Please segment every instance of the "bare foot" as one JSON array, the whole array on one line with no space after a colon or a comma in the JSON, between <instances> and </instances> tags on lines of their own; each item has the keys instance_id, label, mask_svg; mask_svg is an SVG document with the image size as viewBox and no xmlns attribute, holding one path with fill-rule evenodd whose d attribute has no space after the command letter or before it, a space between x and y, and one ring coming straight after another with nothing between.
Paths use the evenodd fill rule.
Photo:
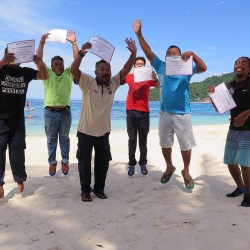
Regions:
<instances>
[{"instance_id":1,"label":"bare foot","mask_svg":"<svg viewBox=\"0 0 250 250\"><path fill-rule=\"evenodd\" d=\"M3 186L0 186L0 198L4 198L4 191Z\"/></svg>"},{"instance_id":2,"label":"bare foot","mask_svg":"<svg viewBox=\"0 0 250 250\"><path fill-rule=\"evenodd\" d=\"M20 182L18 182L18 189L19 193L22 193L24 189L24 185L22 181Z\"/></svg>"}]
</instances>

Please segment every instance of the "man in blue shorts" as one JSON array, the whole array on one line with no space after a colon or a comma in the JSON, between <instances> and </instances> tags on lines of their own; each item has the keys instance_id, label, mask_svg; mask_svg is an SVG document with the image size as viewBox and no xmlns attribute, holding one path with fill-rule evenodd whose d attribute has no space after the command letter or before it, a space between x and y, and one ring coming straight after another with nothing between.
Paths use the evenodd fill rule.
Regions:
<instances>
[{"instance_id":1,"label":"man in blue shorts","mask_svg":"<svg viewBox=\"0 0 250 250\"><path fill-rule=\"evenodd\" d=\"M184 76L179 75L171 76L166 76L165 71L165 62L159 59L154 53L143 37L141 30L141 19L136 19L133 24L133 28L136 34L141 47L147 58L157 73L160 83L160 90L161 112L159 118L159 130L160 144L162 148L162 152L167 166L165 171L161 179L161 183L167 183L176 169L173 165L171 156L172 152L172 147L175 133L179 142L184 165L184 168L181 172L183 176L185 185L187 189L194 189L194 184L189 172L189 166L191 158L191 149L196 145L192 130L189 87L190 81L192 75ZM180 50L177 46L173 45L168 48L165 56L181 56L183 60L188 60L192 54L195 65L193 67L193 74L205 72L207 68L202 59L197 56L194 52L190 51L184 52L182 55Z\"/></svg>"},{"instance_id":2,"label":"man in blue shorts","mask_svg":"<svg viewBox=\"0 0 250 250\"><path fill-rule=\"evenodd\" d=\"M244 197L242 203L241 201L241 206L250 207L250 117L250 80L249 76L250 70L250 59L247 57L239 57L235 62L234 67L234 71L235 77L233 81L227 84L228 89L237 105L236 107L230 110L231 118L230 125L226 141L224 157L224 163L228 165L229 171L233 178L236 183L237 187L233 192L226 195L228 197L236 197L239 195L244 193ZM212 86L208 88L208 92L214 92L215 88Z\"/></svg>"}]
</instances>

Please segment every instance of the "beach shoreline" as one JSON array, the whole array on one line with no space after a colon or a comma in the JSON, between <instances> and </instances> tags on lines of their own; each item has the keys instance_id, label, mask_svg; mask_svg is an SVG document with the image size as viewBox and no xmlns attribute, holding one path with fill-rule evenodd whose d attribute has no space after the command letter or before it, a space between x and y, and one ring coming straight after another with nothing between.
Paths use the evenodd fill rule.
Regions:
<instances>
[{"instance_id":1,"label":"beach shoreline","mask_svg":"<svg viewBox=\"0 0 250 250\"><path fill-rule=\"evenodd\" d=\"M233 249L237 248L248 249L250 243L249 236L249 221L250 209L239 206L243 196L228 199L225 194L235 189L235 184L226 167L222 162L226 136L229 124L221 125L193 126L197 146L192 151L192 157L190 171L195 183L195 188L191 191L185 188L181 172L183 166L178 143L176 139L173 148L173 160L176 170L168 184L161 184L160 179L165 169L165 165L160 146L157 129L151 129L148 138L148 165L149 175L143 176L140 172L139 165L136 166L134 177L127 177L127 145L128 139L126 130L110 132L110 141L112 157L107 177L105 192L108 196L108 200L101 200L92 194L93 201L88 203L82 202L76 156L77 140L76 134L71 134L70 169L68 177L63 175L59 163L56 174L53 178L48 175L46 136L26 136L26 168L28 176L23 196L18 195L16 183L13 182L8 160L6 166L5 183L5 198L0 201L2 214L0 243L3 250L21 249L51 250L62 249L98 249L103 248L111 250L141 249L145 250L158 249ZM59 160L59 150L56 151Z\"/></svg>"},{"instance_id":2,"label":"beach shoreline","mask_svg":"<svg viewBox=\"0 0 250 250\"><path fill-rule=\"evenodd\" d=\"M192 122L193 126L223 124L227 124L228 122L229 113L224 114L220 115L215 111L213 106L202 103L191 103L191 114ZM44 128L44 113L43 100L37 99L30 99L30 105L36 109L35 111L25 111L26 134L32 136L41 135L45 135ZM126 130L126 103L123 101L112 105L111 114L111 124L112 132ZM72 123L70 133L76 134L79 118L81 107L81 100L71 100L71 105ZM149 103L150 113L150 129L158 129L158 120L160 109L159 103L153 102Z\"/></svg>"}]
</instances>

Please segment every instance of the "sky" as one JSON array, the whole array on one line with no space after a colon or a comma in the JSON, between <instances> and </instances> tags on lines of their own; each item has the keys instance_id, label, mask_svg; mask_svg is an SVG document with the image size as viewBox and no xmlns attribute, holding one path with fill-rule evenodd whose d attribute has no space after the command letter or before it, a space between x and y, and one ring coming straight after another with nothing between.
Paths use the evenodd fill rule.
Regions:
<instances>
[{"instance_id":1,"label":"sky","mask_svg":"<svg viewBox=\"0 0 250 250\"><path fill-rule=\"evenodd\" d=\"M136 18L140 18L142 22L142 34L154 53L164 61L167 48L174 44L181 48L182 52L192 51L204 60L207 66L207 72L193 76L191 82L199 82L210 76L232 72L235 60L241 56L250 56L250 43L249 20L250 0L176 0L172 1L162 0L151 1L147 0L108 0L104 1L98 0L45 0L41 1L35 0L0 0L0 50L3 56L7 43L25 40L35 39L36 49L42 35L53 29L75 30L79 48L93 36L100 36L113 45L115 49L111 62L112 75L120 71L129 57L130 53L126 47L125 38L130 37L136 41L137 49L137 56L144 56L131 25ZM72 46L67 40L65 44L47 42L45 46L43 60L48 67L50 67L50 59L57 54L63 57L65 68L73 62ZM80 69L87 74L94 76L95 61L101 60L96 55L88 53L83 59ZM26 98L43 99L44 93L42 81L31 81ZM115 100L126 100L128 88L125 84L119 88L115 95ZM79 86L73 85L70 99L79 100L83 97ZM22 64L21 66L36 68L34 62Z\"/></svg>"}]
</instances>

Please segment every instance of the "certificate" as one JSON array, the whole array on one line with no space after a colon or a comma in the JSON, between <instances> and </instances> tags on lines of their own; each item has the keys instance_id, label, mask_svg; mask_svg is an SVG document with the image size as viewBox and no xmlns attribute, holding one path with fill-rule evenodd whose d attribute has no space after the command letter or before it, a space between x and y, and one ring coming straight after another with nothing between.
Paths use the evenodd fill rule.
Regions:
<instances>
[{"instance_id":1,"label":"certificate","mask_svg":"<svg viewBox=\"0 0 250 250\"><path fill-rule=\"evenodd\" d=\"M23 40L25 41L21 41L7 44L8 53L14 53L16 58L13 64L21 63L25 63L33 61L33 59L35 52L35 40Z\"/></svg>"},{"instance_id":2,"label":"certificate","mask_svg":"<svg viewBox=\"0 0 250 250\"><path fill-rule=\"evenodd\" d=\"M186 61L183 61L181 57L182 56L170 56L172 57L167 56L166 58L165 56L166 74L167 75L192 75L193 73L193 56L189 56L191 57Z\"/></svg>"},{"instance_id":3,"label":"certificate","mask_svg":"<svg viewBox=\"0 0 250 250\"><path fill-rule=\"evenodd\" d=\"M215 87L215 92L211 93L210 91L208 94L211 98L215 106L220 114L222 114L233 108L237 106L227 88L225 84L226 83L222 83Z\"/></svg>"},{"instance_id":4,"label":"certificate","mask_svg":"<svg viewBox=\"0 0 250 250\"><path fill-rule=\"evenodd\" d=\"M47 33L50 33L47 39L45 40L47 41L60 43L64 43L66 42L67 32L68 32L67 30L59 29L55 29L51 30Z\"/></svg>"},{"instance_id":5,"label":"certificate","mask_svg":"<svg viewBox=\"0 0 250 250\"><path fill-rule=\"evenodd\" d=\"M100 37L96 36L91 36L93 37L90 37L89 41L92 45L92 48L88 49L85 50L88 51L96 55L107 62L108 63L110 63L111 60L115 49L116 48L104 39Z\"/></svg>"},{"instance_id":6,"label":"certificate","mask_svg":"<svg viewBox=\"0 0 250 250\"><path fill-rule=\"evenodd\" d=\"M140 82L150 80L152 80L152 67L150 66L146 66L144 67L140 67L134 68L134 82Z\"/></svg>"}]
</instances>

